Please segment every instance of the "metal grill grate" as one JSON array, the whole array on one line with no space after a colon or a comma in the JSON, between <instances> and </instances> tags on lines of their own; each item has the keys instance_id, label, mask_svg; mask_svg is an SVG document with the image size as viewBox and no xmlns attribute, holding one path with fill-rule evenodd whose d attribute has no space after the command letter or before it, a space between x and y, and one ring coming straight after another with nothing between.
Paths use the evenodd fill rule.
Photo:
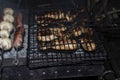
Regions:
<instances>
[{"instance_id":1,"label":"metal grill grate","mask_svg":"<svg viewBox=\"0 0 120 80\"><path fill-rule=\"evenodd\" d=\"M58 26L54 27L53 26L41 27L34 22L36 21L32 18L35 16L31 15L32 19L31 18L32 23L35 23L35 25L30 26L29 29L29 40L28 38L29 42L28 43L29 45L27 57L28 65L31 68L37 68L42 67L57 66L72 65L76 65L82 63L86 64L90 63L90 65L92 61L101 61L105 60L106 56L106 52L105 52L104 48L100 42L100 40L98 38L97 34L94 29L93 32L92 39L95 44L96 44L96 48L95 51L91 51L89 52L84 50L82 46L83 42L82 44L79 39L81 39L81 36L79 37L74 37L71 35L70 34L70 39L74 39L76 41L77 47L75 50L69 50L72 48L68 47L70 49L66 50L61 50L61 47L60 50L56 50L56 46L58 45L55 45L55 41L56 39L51 42L49 41L44 44L43 43L43 42L38 41L37 37L38 35L38 31L42 31L43 33L44 29L46 34L46 32L50 34L50 29L52 30L51 32L54 32L53 28L62 28ZM66 25L67 31L68 33L68 29L69 31L71 27L69 26L67 27ZM89 35L84 34L82 37L86 37ZM58 34L56 33L51 33L53 34L58 36ZM51 48L51 46L55 46L55 48ZM90 42L89 40L86 42L84 43ZM63 41L63 45L65 45L65 41L64 43ZM58 44L59 47L62 44ZM44 48L49 48L44 50L43 50ZM66 44L69 44L68 41ZM64 37L63 34L62 37ZM60 38L61 40L60 36L58 39ZM72 46L73 48L75 47L73 46ZM75 44L74 42L73 44ZM46 41L46 38L45 39Z\"/></svg>"}]
</instances>

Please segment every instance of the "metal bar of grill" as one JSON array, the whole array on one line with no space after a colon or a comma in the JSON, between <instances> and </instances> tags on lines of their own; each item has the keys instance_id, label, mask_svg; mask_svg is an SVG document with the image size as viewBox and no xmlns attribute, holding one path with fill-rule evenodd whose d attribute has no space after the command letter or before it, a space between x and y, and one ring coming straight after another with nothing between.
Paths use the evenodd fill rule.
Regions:
<instances>
[{"instance_id":1,"label":"metal bar of grill","mask_svg":"<svg viewBox=\"0 0 120 80\"><path fill-rule=\"evenodd\" d=\"M73 50L70 50L70 46L69 43L70 44L67 40L67 43L63 42L64 46L65 49L65 44L69 44L68 45L69 49L68 50L55 50L56 48L56 46L60 46L62 44L55 45L55 40L51 41L52 40L50 36L49 38L52 43L49 42L49 41L45 44L43 45L45 46L39 46L37 45L44 43L37 40L37 33L39 30L43 30L43 28L47 31L44 32L49 31L46 33L50 34L50 33L49 29L51 28L51 32L54 32L53 28L61 28L57 26L58 27L46 27L44 28L43 26L41 29L40 25L37 25L34 19L31 19L34 24L35 22L35 25L30 26L29 29L29 41L28 45L29 44L27 56L27 61L28 61L27 63L30 68L37 68L44 67L57 66L74 65L75 65L86 62L87 61L91 63L93 61L101 61L105 60L106 56L106 52L105 52L104 48L100 42L100 41L95 30L93 30L93 34L92 38L96 45L96 50L91 52L86 51L82 48L81 44L82 44L79 40L81 37L74 38L72 35L70 38L73 39L73 37L76 41L78 46L77 49ZM50 48L45 50L40 50L44 47L48 47L49 46L55 46L55 49ZM57 35L58 33L58 29L57 32L52 34ZM69 29L71 27L65 27ZM45 40L47 40L46 38L45 36ZM42 47L41 49L38 47ZM73 44L75 43L73 42L72 42ZM86 36L85 34L84 36ZM89 40L88 42L90 42ZM61 47L59 48L61 49ZM32 15L33 17L33 14ZM63 35L62 36L63 38ZM91 48L91 45L90 46ZM74 49L74 46L73 47Z\"/></svg>"}]
</instances>

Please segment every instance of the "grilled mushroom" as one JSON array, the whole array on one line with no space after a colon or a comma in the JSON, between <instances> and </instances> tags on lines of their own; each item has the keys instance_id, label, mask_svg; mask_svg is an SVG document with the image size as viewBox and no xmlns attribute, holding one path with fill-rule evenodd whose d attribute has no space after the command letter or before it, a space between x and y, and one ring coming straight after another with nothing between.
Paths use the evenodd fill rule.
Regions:
<instances>
[{"instance_id":1,"label":"grilled mushroom","mask_svg":"<svg viewBox=\"0 0 120 80\"><path fill-rule=\"evenodd\" d=\"M13 15L14 11L12 8L5 8L3 12L5 14Z\"/></svg>"},{"instance_id":2,"label":"grilled mushroom","mask_svg":"<svg viewBox=\"0 0 120 80\"><path fill-rule=\"evenodd\" d=\"M14 17L11 15L7 14L3 16L3 20L8 22L13 23L14 21Z\"/></svg>"},{"instance_id":3,"label":"grilled mushroom","mask_svg":"<svg viewBox=\"0 0 120 80\"><path fill-rule=\"evenodd\" d=\"M13 29L13 24L5 21L2 21L0 24L0 30L8 30L6 31L11 32Z\"/></svg>"},{"instance_id":4,"label":"grilled mushroom","mask_svg":"<svg viewBox=\"0 0 120 80\"><path fill-rule=\"evenodd\" d=\"M12 46L11 40L8 38L0 38L0 48L4 50L9 50Z\"/></svg>"}]
</instances>

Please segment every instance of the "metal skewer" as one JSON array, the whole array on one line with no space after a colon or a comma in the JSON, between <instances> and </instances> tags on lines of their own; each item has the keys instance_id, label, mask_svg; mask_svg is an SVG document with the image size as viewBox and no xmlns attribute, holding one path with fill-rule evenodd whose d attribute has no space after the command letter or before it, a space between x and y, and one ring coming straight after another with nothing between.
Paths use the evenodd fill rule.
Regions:
<instances>
[{"instance_id":1,"label":"metal skewer","mask_svg":"<svg viewBox=\"0 0 120 80\"><path fill-rule=\"evenodd\" d=\"M1 49L0 54L1 58L0 67L0 79L2 79L2 68L4 57L3 55L4 51L5 50Z\"/></svg>"},{"instance_id":2,"label":"metal skewer","mask_svg":"<svg viewBox=\"0 0 120 80\"><path fill-rule=\"evenodd\" d=\"M18 60L19 57L18 52L18 48L16 48L15 51L15 59L13 61L14 64L17 65L19 64L19 58Z\"/></svg>"}]
</instances>

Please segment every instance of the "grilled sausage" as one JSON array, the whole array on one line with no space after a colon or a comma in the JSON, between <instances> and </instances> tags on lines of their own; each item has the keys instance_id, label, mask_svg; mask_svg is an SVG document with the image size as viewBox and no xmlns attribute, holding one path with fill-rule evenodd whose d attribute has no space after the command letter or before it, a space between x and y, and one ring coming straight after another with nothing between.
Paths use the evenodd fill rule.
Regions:
<instances>
[{"instance_id":1,"label":"grilled sausage","mask_svg":"<svg viewBox=\"0 0 120 80\"><path fill-rule=\"evenodd\" d=\"M23 20L22 22L23 18L23 17L22 13L18 13L18 14L15 18L16 28L21 27L19 26L23 25Z\"/></svg>"},{"instance_id":2,"label":"grilled sausage","mask_svg":"<svg viewBox=\"0 0 120 80\"><path fill-rule=\"evenodd\" d=\"M24 39L23 38L25 30L22 22L23 18L22 13L19 13L15 19L16 19L16 30L14 34L14 41L13 42L14 48L22 48L23 47L23 43Z\"/></svg>"},{"instance_id":3,"label":"grilled sausage","mask_svg":"<svg viewBox=\"0 0 120 80\"><path fill-rule=\"evenodd\" d=\"M18 27L14 34L14 42L13 43L15 48L21 48L23 45L23 41L24 29L23 27L19 27L19 29Z\"/></svg>"}]
</instances>

